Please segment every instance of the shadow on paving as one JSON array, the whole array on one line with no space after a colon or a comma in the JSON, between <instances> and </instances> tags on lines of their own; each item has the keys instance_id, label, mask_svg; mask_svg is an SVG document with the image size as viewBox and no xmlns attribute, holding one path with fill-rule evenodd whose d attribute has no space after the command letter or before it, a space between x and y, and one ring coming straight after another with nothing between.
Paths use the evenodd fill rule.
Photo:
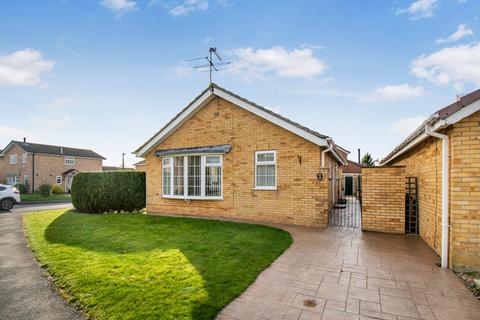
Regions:
<instances>
[{"instance_id":1,"label":"shadow on paving","mask_svg":"<svg viewBox=\"0 0 480 320\"><path fill-rule=\"evenodd\" d=\"M163 217L134 214L81 214L70 211L60 216L49 224L45 232L45 239L52 244L60 244L70 247L77 247L90 252L103 253L108 264L115 260L129 259L137 268L135 273L148 272L149 263L159 261L159 254L173 250L178 250L196 270L196 274L200 275L207 297L191 306L191 319L211 319L229 302L243 292L255 279L257 275L274 261L291 243L291 237L287 232L271 227L209 220ZM131 299L135 291L128 291L120 299ZM182 296L186 292L177 292L175 287L168 294ZM155 277L169 277L168 267L165 274L158 273ZM114 271L115 265L105 267ZM160 296L155 303L162 303ZM168 265L168 258L165 258L164 263ZM139 291L142 284L136 284ZM99 259L97 254L91 259ZM87 251L85 257L89 256Z\"/></svg>"}]
</instances>

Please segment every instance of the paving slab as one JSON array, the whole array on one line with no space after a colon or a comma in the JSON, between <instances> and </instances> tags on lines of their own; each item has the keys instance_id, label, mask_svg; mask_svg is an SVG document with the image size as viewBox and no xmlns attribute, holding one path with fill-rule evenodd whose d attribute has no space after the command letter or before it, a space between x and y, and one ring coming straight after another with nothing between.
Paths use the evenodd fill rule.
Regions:
<instances>
[{"instance_id":1,"label":"paving slab","mask_svg":"<svg viewBox=\"0 0 480 320\"><path fill-rule=\"evenodd\" d=\"M248 309L253 306L243 303L245 296L266 296L269 292L282 296L273 303L256 299L260 305L264 305L266 310L276 310L265 313L264 318L291 319L390 319L395 320L418 319L477 319L480 312L480 303L468 290L452 271L439 268L435 263L439 261L439 257L417 236L410 236L363 232L359 229L343 228L313 229L289 226L277 226L286 230L292 234L294 241L291 247L286 251L268 268L262 273L251 287L232 303L237 310ZM229 314L222 311L217 319Z\"/></svg>"}]
</instances>

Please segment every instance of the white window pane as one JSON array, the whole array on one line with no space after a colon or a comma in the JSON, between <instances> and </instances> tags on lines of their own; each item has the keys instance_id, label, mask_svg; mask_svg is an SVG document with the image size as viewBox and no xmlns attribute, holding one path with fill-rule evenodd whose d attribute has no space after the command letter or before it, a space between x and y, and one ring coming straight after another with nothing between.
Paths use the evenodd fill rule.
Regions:
<instances>
[{"instance_id":1,"label":"white window pane","mask_svg":"<svg viewBox=\"0 0 480 320\"><path fill-rule=\"evenodd\" d=\"M208 197L217 197L221 196L222 185L221 168L220 166L213 166L209 167L205 167L205 196Z\"/></svg>"},{"instance_id":2,"label":"white window pane","mask_svg":"<svg viewBox=\"0 0 480 320\"><path fill-rule=\"evenodd\" d=\"M170 166L167 166L163 168L162 178L163 176L163 194L166 195L171 195L171 170Z\"/></svg>"},{"instance_id":3,"label":"white window pane","mask_svg":"<svg viewBox=\"0 0 480 320\"><path fill-rule=\"evenodd\" d=\"M206 156L206 164L219 164L221 163L221 159L220 156Z\"/></svg>"},{"instance_id":4,"label":"white window pane","mask_svg":"<svg viewBox=\"0 0 480 320\"><path fill-rule=\"evenodd\" d=\"M273 165L257 165L256 178L256 183L257 187L275 187L275 165L271 164Z\"/></svg>"},{"instance_id":5,"label":"white window pane","mask_svg":"<svg viewBox=\"0 0 480 320\"><path fill-rule=\"evenodd\" d=\"M275 159L273 151L268 153L258 153L257 156L257 162L273 162Z\"/></svg>"},{"instance_id":6,"label":"white window pane","mask_svg":"<svg viewBox=\"0 0 480 320\"><path fill-rule=\"evenodd\" d=\"M201 196L201 156L189 156L188 159L188 196Z\"/></svg>"},{"instance_id":7,"label":"white window pane","mask_svg":"<svg viewBox=\"0 0 480 320\"><path fill-rule=\"evenodd\" d=\"M184 195L184 158L182 157L175 157L174 160L174 195Z\"/></svg>"}]
</instances>

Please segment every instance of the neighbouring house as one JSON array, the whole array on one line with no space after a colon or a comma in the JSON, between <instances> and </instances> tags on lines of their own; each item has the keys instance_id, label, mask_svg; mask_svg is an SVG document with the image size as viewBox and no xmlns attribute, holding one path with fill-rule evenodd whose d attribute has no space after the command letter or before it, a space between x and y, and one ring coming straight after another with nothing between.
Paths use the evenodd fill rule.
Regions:
<instances>
[{"instance_id":1,"label":"neighbouring house","mask_svg":"<svg viewBox=\"0 0 480 320\"><path fill-rule=\"evenodd\" d=\"M28 142L24 137L24 141L11 141L0 154L0 182L12 185L19 184L24 184L29 192L36 190L41 184L46 183L52 185L58 184L63 186L65 192L69 192L71 188L71 183L74 175L80 172L91 172L102 171L102 163L105 158L91 150L34 143Z\"/></svg>"},{"instance_id":2,"label":"neighbouring house","mask_svg":"<svg viewBox=\"0 0 480 320\"><path fill-rule=\"evenodd\" d=\"M139 157L145 158L147 186L147 211L151 213L201 216L298 225L316 227L327 227L328 212L335 201L341 187L338 182L345 159L330 137L311 130L216 85L212 84L199 95L158 132L134 152Z\"/></svg>"},{"instance_id":3,"label":"neighbouring house","mask_svg":"<svg viewBox=\"0 0 480 320\"><path fill-rule=\"evenodd\" d=\"M147 161L143 160L141 161L140 161L134 164L133 165L135 169L135 171L146 171L146 162Z\"/></svg>"},{"instance_id":4,"label":"neighbouring house","mask_svg":"<svg viewBox=\"0 0 480 320\"><path fill-rule=\"evenodd\" d=\"M344 196L353 196L357 195L357 193L361 191L361 165L356 162L347 159L347 164L343 168L343 174Z\"/></svg>"},{"instance_id":5,"label":"neighbouring house","mask_svg":"<svg viewBox=\"0 0 480 320\"><path fill-rule=\"evenodd\" d=\"M480 269L480 89L461 98L430 116L420 127L383 159L381 163L389 172L397 171L397 176L403 171L407 180L402 180L400 190L409 193L408 188L414 190L418 201L411 202L410 206L417 210L417 215L412 222L417 224L416 229L422 239L442 257L442 265L457 268ZM399 227L401 232L410 227L409 221L405 221L405 225Z\"/></svg>"}]
</instances>

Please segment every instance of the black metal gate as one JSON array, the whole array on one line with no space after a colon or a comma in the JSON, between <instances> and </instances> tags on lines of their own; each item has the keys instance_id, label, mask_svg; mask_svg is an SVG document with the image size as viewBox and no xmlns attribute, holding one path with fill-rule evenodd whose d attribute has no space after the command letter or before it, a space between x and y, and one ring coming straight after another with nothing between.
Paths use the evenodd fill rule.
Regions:
<instances>
[{"instance_id":1,"label":"black metal gate","mask_svg":"<svg viewBox=\"0 0 480 320\"><path fill-rule=\"evenodd\" d=\"M418 234L418 186L416 177L406 177L405 190L406 194L405 201L405 232L408 234Z\"/></svg>"}]
</instances>

